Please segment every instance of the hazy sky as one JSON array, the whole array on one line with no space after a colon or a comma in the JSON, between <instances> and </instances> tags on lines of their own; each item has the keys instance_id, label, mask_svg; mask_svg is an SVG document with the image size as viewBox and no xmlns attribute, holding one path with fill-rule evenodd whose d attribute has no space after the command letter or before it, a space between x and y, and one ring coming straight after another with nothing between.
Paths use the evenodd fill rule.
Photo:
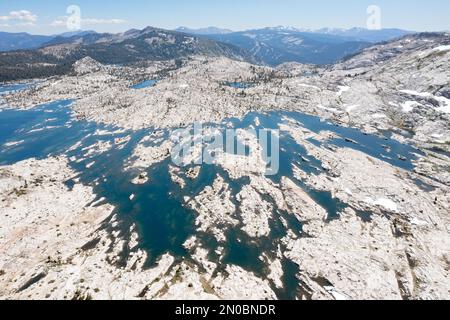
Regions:
<instances>
[{"instance_id":1,"label":"hazy sky","mask_svg":"<svg viewBox=\"0 0 450 320\"><path fill-rule=\"evenodd\" d=\"M386 28L394 27L417 31L431 31L450 30L450 0L315 0L311 1L299 0L160 0L112 0L108 1L98 0L0 0L0 31L15 32L24 31L36 34L53 34L67 31L67 9L69 5L77 5L81 10L81 29L108 32L118 32L133 28L142 28L146 26L152 26L171 29L181 26L196 27L215 26L237 30L281 25L308 28L337 27L365 27L368 16L366 7L377 4L381 10L381 27Z\"/></svg>"}]
</instances>

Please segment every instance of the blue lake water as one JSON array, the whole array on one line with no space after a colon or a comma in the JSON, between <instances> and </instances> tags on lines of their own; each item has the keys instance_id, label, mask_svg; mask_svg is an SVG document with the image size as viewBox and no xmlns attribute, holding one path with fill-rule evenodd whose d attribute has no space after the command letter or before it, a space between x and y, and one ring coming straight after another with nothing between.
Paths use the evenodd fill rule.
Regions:
<instances>
[{"instance_id":1,"label":"blue lake water","mask_svg":"<svg viewBox=\"0 0 450 320\"><path fill-rule=\"evenodd\" d=\"M26 89L29 85L30 84L22 84L20 83L18 84L0 85L0 95L10 92L18 91Z\"/></svg>"},{"instance_id":2,"label":"blue lake water","mask_svg":"<svg viewBox=\"0 0 450 320\"><path fill-rule=\"evenodd\" d=\"M225 82L224 85L237 89L247 89L251 88L255 86L255 84L246 82Z\"/></svg>"},{"instance_id":3,"label":"blue lake water","mask_svg":"<svg viewBox=\"0 0 450 320\"><path fill-rule=\"evenodd\" d=\"M156 85L157 81L158 80L146 80L144 81L130 87L133 89L141 89L149 87L152 87Z\"/></svg>"},{"instance_id":4,"label":"blue lake water","mask_svg":"<svg viewBox=\"0 0 450 320\"><path fill-rule=\"evenodd\" d=\"M211 249L210 259L222 268L228 263L236 264L262 277L267 277L269 270L258 258L265 252L270 258L275 258L280 240L288 233L281 220L287 221L289 228L299 236L303 235L302 222L277 207L271 198L263 198L274 206L274 215L270 222L271 230L270 236L252 240L241 229L242 225L229 229L226 233L228 242L219 244L213 235L196 231L195 223L196 213L183 206L183 197L197 195L207 186L211 185L219 173L230 185L233 196L237 195L249 179L232 180L222 168L214 165L203 165L199 177L181 190L171 179L168 170L171 160L166 160L147 169L150 181L142 185L135 185L130 182L139 172L135 170L124 170L125 164L142 138L153 133L153 128L133 132L74 118L70 106L71 100L41 105L29 110L8 109L0 111L0 165L7 165L31 158L43 159L49 156L66 155L81 182L93 187L98 199L103 197L114 206L120 222L117 227L105 222L104 228L110 231L119 231L125 239L130 239L130 225L136 224L140 237L139 248L146 250L149 256L147 266L153 266L163 254L169 253L178 259L192 259L182 245L191 235L196 235L204 247ZM289 117L313 132L325 130L334 132L342 137L326 142L335 147L346 147L359 150L395 166L409 170L413 168L411 161L416 158L417 150L387 138L364 134L355 129L344 128L308 115L291 112L273 112L265 114L252 113L241 119L229 119L221 125L210 125L225 130L225 123L232 122L234 128L255 128L277 129L284 117ZM330 193L313 190L293 178L292 163L296 165L309 174L320 174L321 162L308 155L304 147L297 144L287 133L280 136L280 157L281 167L279 173L270 178L277 183L284 176L290 177L328 211L330 219L339 219L339 212L347 206L332 198ZM291 299L295 297L298 282L295 277L299 267L288 261L283 261L285 289L274 289L281 299ZM84 149L100 141L112 141L128 136L132 137L122 149L116 146L105 152L88 156ZM220 245L226 249L220 258L214 251ZM131 252L124 252L122 259L123 265ZM368 219L367 214L361 213L361 219ZM260 122L259 126L254 125L257 116ZM74 181L66 181L69 188ZM131 194L136 195L133 200L128 199ZM87 170L86 165L96 162Z\"/></svg>"}]
</instances>

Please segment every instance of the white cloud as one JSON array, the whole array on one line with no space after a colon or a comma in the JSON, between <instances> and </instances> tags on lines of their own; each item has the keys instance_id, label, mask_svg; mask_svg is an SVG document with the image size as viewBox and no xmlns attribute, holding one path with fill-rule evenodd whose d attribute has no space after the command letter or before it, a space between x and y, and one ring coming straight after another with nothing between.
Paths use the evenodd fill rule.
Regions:
<instances>
[{"instance_id":1,"label":"white cloud","mask_svg":"<svg viewBox=\"0 0 450 320\"><path fill-rule=\"evenodd\" d=\"M98 19L89 18L85 19L82 19L82 23L86 24L87 25L93 25L110 24L121 24L126 23L126 21L121 19Z\"/></svg>"},{"instance_id":2,"label":"white cloud","mask_svg":"<svg viewBox=\"0 0 450 320\"><path fill-rule=\"evenodd\" d=\"M82 19L81 20L81 25L82 27L86 26L105 25L110 25L121 24L126 23L126 20L120 19L106 19L88 18L84 18ZM60 17L53 21L50 25L53 27L63 27L67 25L68 16L62 16L64 17Z\"/></svg>"},{"instance_id":3,"label":"white cloud","mask_svg":"<svg viewBox=\"0 0 450 320\"><path fill-rule=\"evenodd\" d=\"M37 15L33 14L31 11L25 10L20 10L18 11L12 11L7 15L0 16L0 21L3 22L8 22L9 26L12 22L14 25L21 26L29 26L34 25L34 24L37 20Z\"/></svg>"},{"instance_id":4,"label":"white cloud","mask_svg":"<svg viewBox=\"0 0 450 320\"><path fill-rule=\"evenodd\" d=\"M67 17L60 17L53 21L50 25L53 27L58 27L65 26L67 23Z\"/></svg>"}]
</instances>

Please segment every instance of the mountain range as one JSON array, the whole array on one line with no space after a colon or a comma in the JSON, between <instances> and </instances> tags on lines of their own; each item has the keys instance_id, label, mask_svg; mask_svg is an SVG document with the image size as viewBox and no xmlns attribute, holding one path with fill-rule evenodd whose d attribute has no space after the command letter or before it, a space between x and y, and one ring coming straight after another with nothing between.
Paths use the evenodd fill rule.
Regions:
<instances>
[{"instance_id":1,"label":"mountain range","mask_svg":"<svg viewBox=\"0 0 450 320\"><path fill-rule=\"evenodd\" d=\"M0 32L0 52L9 51L19 50L36 49L45 45L57 37L69 38L75 36L80 36L88 34L95 33L95 31L76 31L72 32L63 33L58 35L32 35L24 32L20 33L14 33Z\"/></svg>"},{"instance_id":2,"label":"mountain range","mask_svg":"<svg viewBox=\"0 0 450 320\"><path fill-rule=\"evenodd\" d=\"M85 31L49 36L36 36L23 33L16 34L0 33L0 52L0 77L0 81L49 76L63 74L69 71L73 62L88 56L104 64L129 64L149 60L164 60L185 58L193 55L222 56L241 61L274 66L287 62L295 62L320 65L333 64L370 46L376 41L385 41L410 33L399 29L369 30L356 28L347 30L339 29L323 29L316 31L307 31L289 27L278 27L234 32L230 30L213 27L198 29L178 28L175 32L158 28L148 27L142 30L132 29L126 32L116 34Z\"/></svg>"},{"instance_id":3,"label":"mountain range","mask_svg":"<svg viewBox=\"0 0 450 320\"><path fill-rule=\"evenodd\" d=\"M372 30L362 28L340 29L338 28L325 28L314 31L317 33L332 35L340 36L348 38L352 38L353 40L364 41L375 43L393 40L407 35L416 33L416 32L399 29L392 28L388 29Z\"/></svg>"},{"instance_id":4,"label":"mountain range","mask_svg":"<svg viewBox=\"0 0 450 320\"><path fill-rule=\"evenodd\" d=\"M151 60L167 60L184 58L195 55L214 56L222 56L237 60L255 63L259 62L246 50L233 45L219 42L205 38L178 32L148 27L142 30L133 29L121 34L97 33L85 33L69 37L63 35L55 37L37 49L11 51L0 53L0 81L53 76L67 73L74 62L88 56L104 64L128 64Z\"/></svg>"},{"instance_id":5,"label":"mountain range","mask_svg":"<svg viewBox=\"0 0 450 320\"><path fill-rule=\"evenodd\" d=\"M358 40L341 36L304 32L267 28L265 29L251 30L227 34L213 35L206 35L207 38L237 46L247 50L258 59L269 65L273 66L292 61L309 64L316 64L321 65L334 63L349 55L353 54L371 45L370 42Z\"/></svg>"},{"instance_id":6,"label":"mountain range","mask_svg":"<svg viewBox=\"0 0 450 320\"><path fill-rule=\"evenodd\" d=\"M261 29L230 33L212 34L206 34L205 36L214 40L231 44L245 49L252 53L255 57L269 65L278 65L283 63L292 61L296 62L321 65L334 63L367 47L375 43L392 40L412 33L413 32L397 29L370 30L361 28L343 29L325 29L313 30L279 26Z\"/></svg>"},{"instance_id":7,"label":"mountain range","mask_svg":"<svg viewBox=\"0 0 450 320\"><path fill-rule=\"evenodd\" d=\"M332 28L312 29L289 27L280 26L261 29L235 32L229 29L225 29L211 26L213 27L199 28L197 29L185 27L178 27L172 31L196 35L202 35L209 36L245 33L251 33L257 31L263 31L299 33L305 33L319 35L323 34L343 37L353 41L371 42L373 43L392 40L414 32L397 29L392 29L370 30L363 28L354 28L348 29ZM90 30L88 31L76 31L53 35L34 35L23 32L19 33L0 32L0 52L27 49L35 49L45 45L49 42L56 38L61 37L67 38L75 36L80 36L95 33L97 32Z\"/></svg>"},{"instance_id":8,"label":"mountain range","mask_svg":"<svg viewBox=\"0 0 450 320\"><path fill-rule=\"evenodd\" d=\"M186 33L190 34L203 35L224 34L233 33L234 31L228 29L224 29L216 27L210 27L194 29L186 27L179 27L174 30L174 31Z\"/></svg>"},{"instance_id":9,"label":"mountain range","mask_svg":"<svg viewBox=\"0 0 450 320\"><path fill-rule=\"evenodd\" d=\"M340 28L322 28L318 29L300 28L285 26L278 26L274 27L269 27L258 30L266 30L284 32L304 33L333 35L348 38L349 40L369 42L375 43L380 42L393 40L409 34L417 33L416 32L393 28L382 29L378 30L371 30L364 28L360 28L356 27L348 29ZM229 29L224 29L216 27L199 28L197 29L185 27L180 27L173 30L175 31L199 35L207 35L230 34L236 32ZM245 30L249 32L253 30Z\"/></svg>"},{"instance_id":10,"label":"mountain range","mask_svg":"<svg viewBox=\"0 0 450 320\"><path fill-rule=\"evenodd\" d=\"M43 45L53 39L55 37L51 36L31 35L27 33L14 33L0 32L0 51L9 51L25 49L32 49L37 48Z\"/></svg>"}]
</instances>

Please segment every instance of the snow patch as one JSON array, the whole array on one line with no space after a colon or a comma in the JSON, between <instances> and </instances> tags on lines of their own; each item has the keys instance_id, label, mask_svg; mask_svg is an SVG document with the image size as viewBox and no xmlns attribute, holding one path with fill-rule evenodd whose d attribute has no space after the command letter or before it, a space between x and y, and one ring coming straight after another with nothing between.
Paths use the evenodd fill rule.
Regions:
<instances>
[{"instance_id":1,"label":"snow patch","mask_svg":"<svg viewBox=\"0 0 450 320\"><path fill-rule=\"evenodd\" d=\"M402 104L402 111L406 113L410 113L414 108L418 106L423 106L415 101L406 101L406 102Z\"/></svg>"},{"instance_id":2,"label":"snow patch","mask_svg":"<svg viewBox=\"0 0 450 320\"><path fill-rule=\"evenodd\" d=\"M433 95L429 93L423 92L419 92L412 90L400 90L400 92L410 95L414 96L425 97L433 97Z\"/></svg>"},{"instance_id":3,"label":"snow patch","mask_svg":"<svg viewBox=\"0 0 450 320\"><path fill-rule=\"evenodd\" d=\"M347 113L349 113L358 108L360 106L358 105L350 105L345 107L347 108L345 109Z\"/></svg>"},{"instance_id":4,"label":"snow patch","mask_svg":"<svg viewBox=\"0 0 450 320\"><path fill-rule=\"evenodd\" d=\"M348 86L338 86L339 90L337 93L338 98L339 97L342 96L343 93L349 91L350 87Z\"/></svg>"},{"instance_id":5,"label":"snow patch","mask_svg":"<svg viewBox=\"0 0 450 320\"><path fill-rule=\"evenodd\" d=\"M443 113L450 113L450 99L444 97L436 96L430 93L424 92L419 92L412 90L400 90L400 92L413 96L415 96L425 98L430 98L434 99L440 103L440 107L435 108L435 111L436 110ZM407 101L403 106L405 112L409 112L413 109L409 110L409 109L412 105L410 104L413 102ZM405 111L405 107L408 111Z\"/></svg>"},{"instance_id":6,"label":"snow patch","mask_svg":"<svg viewBox=\"0 0 450 320\"><path fill-rule=\"evenodd\" d=\"M398 206L396 203L389 199L383 198L378 199L374 201L373 199L368 198L364 200L366 203L371 205L376 206L382 207L390 211L394 212L398 212Z\"/></svg>"},{"instance_id":7,"label":"snow patch","mask_svg":"<svg viewBox=\"0 0 450 320\"><path fill-rule=\"evenodd\" d=\"M443 46L439 46L431 50L434 52L441 52L450 51L450 45L441 45Z\"/></svg>"},{"instance_id":8,"label":"snow patch","mask_svg":"<svg viewBox=\"0 0 450 320\"><path fill-rule=\"evenodd\" d=\"M335 288L331 286L325 286L324 289L333 296L334 299L340 301L345 300L349 300L349 297L346 295L340 292Z\"/></svg>"}]
</instances>

